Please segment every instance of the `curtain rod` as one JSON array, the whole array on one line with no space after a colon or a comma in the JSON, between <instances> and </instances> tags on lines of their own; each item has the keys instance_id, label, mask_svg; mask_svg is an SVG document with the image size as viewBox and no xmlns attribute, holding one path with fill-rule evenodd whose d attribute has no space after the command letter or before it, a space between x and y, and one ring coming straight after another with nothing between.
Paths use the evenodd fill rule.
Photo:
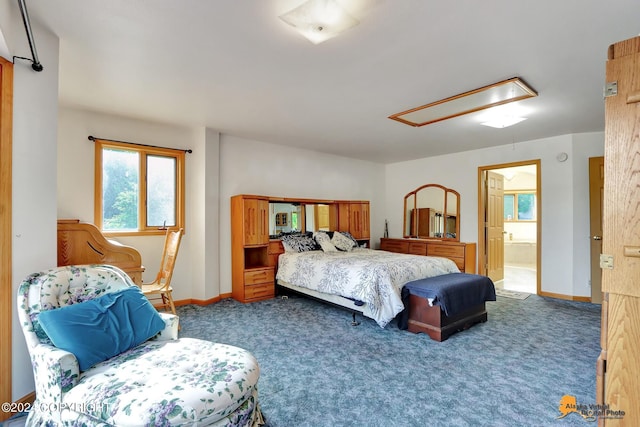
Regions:
<instances>
[{"instance_id":1,"label":"curtain rod","mask_svg":"<svg viewBox=\"0 0 640 427\"><path fill-rule=\"evenodd\" d=\"M20 10L23 20L28 41L32 55L32 69L37 72L43 71L43 66L39 61L32 31L29 17L26 4L24 0L18 0ZM29 58L16 57L22 59L27 59Z\"/></svg>"},{"instance_id":2,"label":"curtain rod","mask_svg":"<svg viewBox=\"0 0 640 427\"><path fill-rule=\"evenodd\" d=\"M165 147L158 146L145 144L133 143L125 141L114 140L110 139L95 137L90 135L87 139L92 141L101 140L111 142L130 144L135 145L147 147L168 149ZM190 149L173 149L179 151L183 151L186 153L190 153L194 152Z\"/></svg>"}]
</instances>

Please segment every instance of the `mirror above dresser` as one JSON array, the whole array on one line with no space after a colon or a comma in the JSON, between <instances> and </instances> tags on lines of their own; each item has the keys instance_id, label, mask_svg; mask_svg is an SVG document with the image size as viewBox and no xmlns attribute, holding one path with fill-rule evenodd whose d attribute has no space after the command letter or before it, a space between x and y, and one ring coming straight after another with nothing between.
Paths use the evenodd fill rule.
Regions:
<instances>
[{"instance_id":1,"label":"mirror above dresser","mask_svg":"<svg viewBox=\"0 0 640 427\"><path fill-rule=\"evenodd\" d=\"M403 238L420 238L459 241L460 222L459 218L460 206L460 194L456 191L438 184L426 184L407 194L404 199L404 217Z\"/></svg>"},{"instance_id":2,"label":"mirror above dresser","mask_svg":"<svg viewBox=\"0 0 640 427\"><path fill-rule=\"evenodd\" d=\"M470 243L460 242L460 194L456 191L438 184L425 184L408 193L404 198L403 227L403 238L381 238L380 243L380 250L417 255L444 257L448 258L455 262L462 273L476 273L476 243Z\"/></svg>"}]
</instances>

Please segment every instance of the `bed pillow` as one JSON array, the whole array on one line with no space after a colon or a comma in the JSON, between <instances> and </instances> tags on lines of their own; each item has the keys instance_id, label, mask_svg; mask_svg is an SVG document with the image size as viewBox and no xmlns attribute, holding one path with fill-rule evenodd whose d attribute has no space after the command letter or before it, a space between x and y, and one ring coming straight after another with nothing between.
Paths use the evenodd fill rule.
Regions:
<instances>
[{"instance_id":1,"label":"bed pillow","mask_svg":"<svg viewBox=\"0 0 640 427\"><path fill-rule=\"evenodd\" d=\"M77 358L80 370L84 371L96 364L109 359L148 340L164 329L165 323L136 285L116 292L109 293L94 299L51 310L40 312L38 319L42 327L56 347L73 353Z\"/></svg>"},{"instance_id":2,"label":"bed pillow","mask_svg":"<svg viewBox=\"0 0 640 427\"><path fill-rule=\"evenodd\" d=\"M331 243L338 249L344 251L351 251L358 244L354 241L341 232L336 231L331 239Z\"/></svg>"},{"instance_id":3,"label":"bed pillow","mask_svg":"<svg viewBox=\"0 0 640 427\"><path fill-rule=\"evenodd\" d=\"M313 236L316 242L320 245L321 249L325 252L336 252L339 250L331 243L331 239L326 232L318 231Z\"/></svg>"},{"instance_id":4,"label":"bed pillow","mask_svg":"<svg viewBox=\"0 0 640 427\"><path fill-rule=\"evenodd\" d=\"M341 231L343 232L338 232L344 235L353 241L354 245L354 247L358 247L359 245L358 241L347 231Z\"/></svg>"},{"instance_id":5,"label":"bed pillow","mask_svg":"<svg viewBox=\"0 0 640 427\"><path fill-rule=\"evenodd\" d=\"M314 251L320 249L319 245L316 242L312 237L305 235L287 235L282 237L282 243L285 251L290 252L299 252Z\"/></svg>"}]
</instances>

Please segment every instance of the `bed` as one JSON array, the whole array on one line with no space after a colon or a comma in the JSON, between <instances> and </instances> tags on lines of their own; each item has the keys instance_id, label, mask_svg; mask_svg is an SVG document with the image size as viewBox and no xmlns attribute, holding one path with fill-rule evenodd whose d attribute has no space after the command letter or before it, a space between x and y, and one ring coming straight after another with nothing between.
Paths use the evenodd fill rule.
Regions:
<instances>
[{"instance_id":1,"label":"bed","mask_svg":"<svg viewBox=\"0 0 640 427\"><path fill-rule=\"evenodd\" d=\"M448 258L401 254L362 248L354 248L349 251L336 251L310 250L299 252L287 251L279 256L276 278L278 285L350 309L376 321L380 327L384 327L405 308L401 296L402 287L409 282L425 278L460 272L455 263Z\"/></svg>"}]
</instances>

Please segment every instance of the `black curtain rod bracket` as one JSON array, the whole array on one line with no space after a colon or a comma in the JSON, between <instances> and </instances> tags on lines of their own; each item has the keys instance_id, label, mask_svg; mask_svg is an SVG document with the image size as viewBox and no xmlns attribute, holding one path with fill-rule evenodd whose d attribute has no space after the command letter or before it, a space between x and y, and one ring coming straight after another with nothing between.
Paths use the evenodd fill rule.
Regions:
<instances>
[{"instance_id":1,"label":"black curtain rod bracket","mask_svg":"<svg viewBox=\"0 0 640 427\"><path fill-rule=\"evenodd\" d=\"M124 141L115 140L95 137L90 135L89 137L88 135L88 140L93 141L99 140L118 143L122 143L135 145L140 146L155 148L158 148L167 149L167 147L163 147L159 146L145 144L135 143ZM186 153L190 153L194 152L190 149L173 149L179 151L183 151Z\"/></svg>"}]
</instances>

